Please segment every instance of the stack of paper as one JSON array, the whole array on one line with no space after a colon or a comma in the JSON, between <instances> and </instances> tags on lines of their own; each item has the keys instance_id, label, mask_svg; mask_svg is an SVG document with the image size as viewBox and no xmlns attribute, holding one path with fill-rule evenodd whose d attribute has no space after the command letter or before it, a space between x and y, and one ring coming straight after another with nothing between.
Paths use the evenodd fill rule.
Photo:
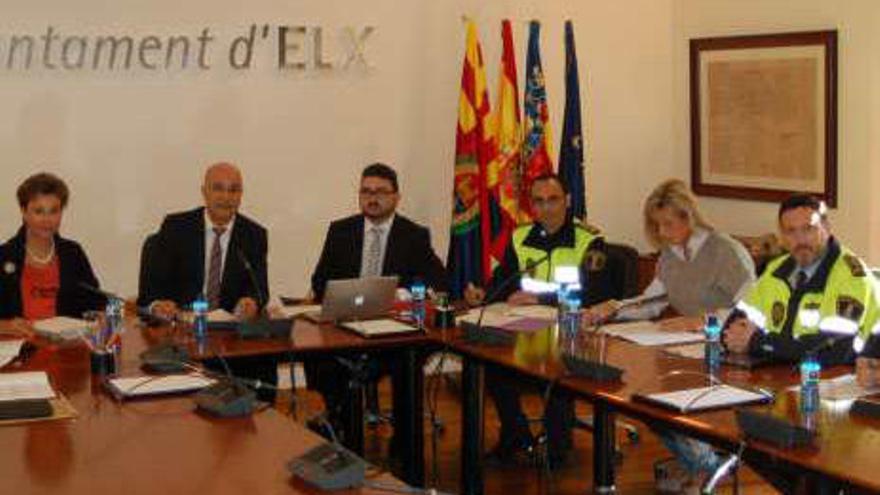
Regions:
<instances>
[{"instance_id":1,"label":"stack of paper","mask_svg":"<svg viewBox=\"0 0 880 495\"><path fill-rule=\"evenodd\" d=\"M855 374L848 374L831 379L821 380L819 385L820 397L824 399L833 400L852 400L869 395L880 393L880 386L868 387L863 387L857 383Z\"/></svg>"},{"instance_id":2,"label":"stack of paper","mask_svg":"<svg viewBox=\"0 0 880 495\"><path fill-rule=\"evenodd\" d=\"M716 385L718 386L703 387L670 392L641 395L637 395L637 397L684 413L703 410L729 407L749 403L770 401L768 396L763 394L727 385Z\"/></svg>"},{"instance_id":3,"label":"stack of paper","mask_svg":"<svg viewBox=\"0 0 880 495\"><path fill-rule=\"evenodd\" d=\"M273 309L276 312L279 318L292 318L309 313L319 314L321 310L322 305L297 305L293 306L281 306Z\"/></svg>"},{"instance_id":4,"label":"stack of paper","mask_svg":"<svg viewBox=\"0 0 880 495\"><path fill-rule=\"evenodd\" d=\"M377 319L375 320L367 320L350 322L346 322L343 327L351 330L365 337L387 336L418 331L418 329L410 325L395 320L387 319Z\"/></svg>"},{"instance_id":5,"label":"stack of paper","mask_svg":"<svg viewBox=\"0 0 880 495\"><path fill-rule=\"evenodd\" d=\"M514 331L531 331L555 325L557 309L553 307L540 305L520 306L512 306L505 303L498 303L486 307L480 324L484 327L491 327ZM480 308L470 310L467 314L458 318L459 325L463 322L474 324L479 320Z\"/></svg>"},{"instance_id":6,"label":"stack of paper","mask_svg":"<svg viewBox=\"0 0 880 495\"><path fill-rule=\"evenodd\" d=\"M84 320L62 316L35 321L33 325L34 329L37 334L50 338L66 340L77 339L88 334L87 322Z\"/></svg>"},{"instance_id":7,"label":"stack of paper","mask_svg":"<svg viewBox=\"0 0 880 495\"><path fill-rule=\"evenodd\" d=\"M54 398L56 394L49 382L47 374L41 371L36 371L32 372L27 372L5 373L0 374L0 401L31 399L47 399Z\"/></svg>"},{"instance_id":8,"label":"stack of paper","mask_svg":"<svg viewBox=\"0 0 880 495\"><path fill-rule=\"evenodd\" d=\"M5 366L14 360L18 356L25 341L21 339L12 340L0 341L0 367Z\"/></svg>"},{"instance_id":9,"label":"stack of paper","mask_svg":"<svg viewBox=\"0 0 880 495\"><path fill-rule=\"evenodd\" d=\"M645 346L660 346L674 344L681 344L699 342L705 341L705 337L702 333L694 332L675 331L663 330L657 323L649 321L639 321L637 322L623 323L613 324L601 327L601 331L609 335L624 339L637 344Z\"/></svg>"},{"instance_id":10,"label":"stack of paper","mask_svg":"<svg viewBox=\"0 0 880 495\"><path fill-rule=\"evenodd\" d=\"M132 397L176 393L199 390L212 384L216 381L196 373L181 374L158 376L141 376L112 378L107 381L107 385L114 394L123 397Z\"/></svg>"}]
</instances>

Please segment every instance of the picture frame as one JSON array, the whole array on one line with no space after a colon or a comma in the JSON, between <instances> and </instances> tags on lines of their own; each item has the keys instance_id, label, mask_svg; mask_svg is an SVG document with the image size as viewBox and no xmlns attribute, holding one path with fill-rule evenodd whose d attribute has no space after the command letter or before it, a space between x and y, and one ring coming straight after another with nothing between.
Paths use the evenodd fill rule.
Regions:
<instances>
[{"instance_id":1,"label":"picture frame","mask_svg":"<svg viewBox=\"0 0 880 495\"><path fill-rule=\"evenodd\" d=\"M837 203L837 30L690 39L691 189L698 195L761 201L778 202L796 192L814 193L833 208Z\"/></svg>"}]
</instances>

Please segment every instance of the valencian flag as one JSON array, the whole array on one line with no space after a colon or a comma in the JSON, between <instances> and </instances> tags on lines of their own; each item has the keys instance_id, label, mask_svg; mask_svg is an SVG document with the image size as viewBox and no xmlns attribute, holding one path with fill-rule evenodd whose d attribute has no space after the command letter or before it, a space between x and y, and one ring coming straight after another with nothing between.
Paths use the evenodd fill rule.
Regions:
<instances>
[{"instance_id":1,"label":"valencian flag","mask_svg":"<svg viewBox=\"0 0 880 495\"><path fill-rule=\"evenodd\" d=\"M532 20L530 24L526 66L526 79L524 97L524 110L525 124L523 150L523 174L524 178L521 188L521 200L520 204L527 208L529 204L528 192L533 179L543 174L553 172L553 165L550 158L551 150L551 136L549 124L549 115L546 92L539 48L540 22Z\"/></svg>"},{"instance_id":2,"label":"valencian flag","mask_svg":"<svg viewBox=\"0 0 880 495\"><path fill-rule=\"evenodd\" d=\"M483 270L484 281L489 279L494 268L502 262L506 248L516 227L521 214L519 206L520 193L522 140L516 62L510 21L504 20L502 24L502 42L503 48L498 85L497 100L492 120L497 153L487 169L487 188L489 192L489 237L483 237L489 239L489 265L484 265Z\"/></svg>"},{"instance_id":3,"label":"valencian flag","mask_svg":"<svg viewBox=\"0 0 880 495\"><path fill-rule=\"evenodd\" d=\"M451 235L447 264L450 277L451 296L456 299L461 298L469 281L484 286L488 283L485 274L489 266L488 243L482 243L480 239L488 239L489 226L487 216L481 213L488 211L488 192L485 186L487 166L494 157L494 141L491 137L490 108L482 55L475 24L470 20L466 20L466 48L462 74L456 135L455 167Z\"/></svg>"},{"instance_id":4,"label":"valencian flag","mask_svg":"<svg viewBox=\"0 0 880 495\"><path fill-rule=\"evenodd\" d=\"M566 80L565 78L566 95L559 160L559 175L568 187L571 198L571 205L570 210L573 216L582 220L586 220L586 206L583 162L584 158L581 119L578 70L572 22L570 20L565 22Z\"/></svg>"}]
</instances>

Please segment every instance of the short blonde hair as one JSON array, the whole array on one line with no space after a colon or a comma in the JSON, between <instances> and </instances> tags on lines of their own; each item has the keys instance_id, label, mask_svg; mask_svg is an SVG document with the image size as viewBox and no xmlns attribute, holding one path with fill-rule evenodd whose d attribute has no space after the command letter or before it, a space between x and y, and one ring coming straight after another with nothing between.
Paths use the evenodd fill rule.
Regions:
<instances>
[{"instance_id":1,"label":"short blonde hair","mask_svg":"<svg viewBox=\"0 0 880 495\"><path fill-rule=\"evenodd\" d=\"M681 218L687 221L691 229L701 228L707 230L713 230L713 228L705 219L698 208L696 199L684 182L677 179L670 179L663 182L654 189L645 201L643 211L644 228L646 236L651 244L658 249L664 247L666 243L659 237L659 227L653 217L656 212L665 208L669 208Z\"/></svg>"}]
</instances>

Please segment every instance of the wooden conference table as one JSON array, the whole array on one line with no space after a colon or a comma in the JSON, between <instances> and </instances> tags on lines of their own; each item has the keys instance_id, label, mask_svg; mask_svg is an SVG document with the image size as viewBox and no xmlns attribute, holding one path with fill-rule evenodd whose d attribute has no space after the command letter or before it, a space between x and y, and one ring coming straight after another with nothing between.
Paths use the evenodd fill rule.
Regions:
<instances>
[{"instance_id":1,"label":"wooden conference table","mask_svg":"<svg viewBox=\"0 0 880 495\"><path fill-rule=\"evenodd\" d=\"M178 396L118 402L104 390L100 377L91 374L88 349L82 344L53 344L37 338L38 350L22 362L7 366L2 372L46 370L54 387L66 397L76 410L76 417L0 427L0 493L86 493L195 493L321 493L289 475L284 463L324 440L271 407L246 418L215 419L196 412L191 398ZM128 321L118 362L121 374L139 374L139 353L153 343L171 337L190 346L194 358L279 354L300 358L319 354L395 350L408 357L412 366L419 366L416 352L427 340L425 334L371 342L339 329L327 328L297 320L290 339L239 340L232 331L213 332L205 344L198 346L186 333L166 328L143 328ZM411 396L409 417L418 419L397 424L415 441L406 454L405 475L420 485L424 470L421 373L410 373L412 379L404 383ZM379 493L364 488L350 493Z\"/></svg>"},{"instance_id":2,"label":"wooden conference table","mask_svg":"<svg viewBox=\"0 0 880 495\"><path fill-rule=\"evenodd\" d=\"M594 419L594 441L593 472L595 493L612 493L614 484L614 416L618 413L679 431L709 442L721 448L736 451L744 439L731 409L684 415L633 398L634 394L676 390L706 385L702 361L675 356L657 348L640 346L615 339L608 339L607 362L624 370L622 381L617 383L600 383L568 375L560 356L557 331L550 329L529 335L518 335L514 345L496 346L468 343L457 329L441 336L448 348L463 356L462 419L462 494L482 494L482 437L483 411L482 374L485 366L497 366L507 371L547 383L593 405ZM813 448L783 450L758 441L747 442L744 453L746 460L753 462L775 461L799 469L812 478L816 491L829 482L838 482L855 492L880 493L880 420L849 416L849 402L824 402L813 420L819 435ZM759 386L774 392L776 399L772 404L748 406L801 425L805 420L799 411L796 393L787 389L799 382L798 372L792 367L782 365L750 370L723 366L720 378L726 383ZM853 372L851 368L841 367L823 372L823 378Z\"/></svg>"}]
</instances>

